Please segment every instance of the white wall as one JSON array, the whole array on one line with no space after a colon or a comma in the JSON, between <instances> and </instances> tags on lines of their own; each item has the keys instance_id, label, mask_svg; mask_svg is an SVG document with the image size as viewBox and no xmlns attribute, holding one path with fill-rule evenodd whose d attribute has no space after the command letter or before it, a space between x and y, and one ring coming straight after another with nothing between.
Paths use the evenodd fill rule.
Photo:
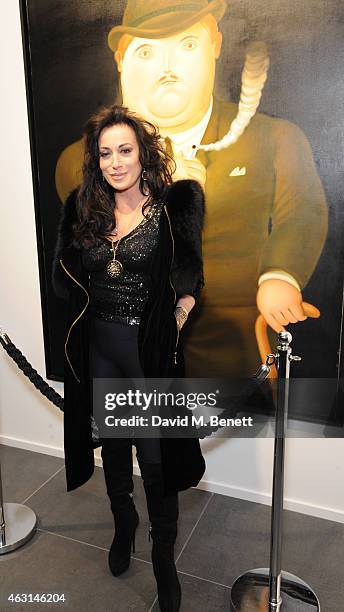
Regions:
<instances>
[{"instance_id":1,"label":"white wall","mask_svg":"<svg viewBox=\"0 0 344 612\"><path fill-rule=\"evenodd\" d=\"M0 98L0 108L2 139L0 171L2 199L1 224L1 304L0 325L40 373L45 373L37 254L27 114L19 12L19 2L14 1L1 4L2 34L0 38L1 83L5 85ZM309 514L344 522L344 445L341 439L292 439L287 441L286 478L286 507ZM0 393L0 441L5 444L63 457L62 414L37 392L2 349L0 355L1 388ZM273 443L271 439L208 440L202 442L208 469L200 488L268 504L271 488ZM63 394L63 384L49 382L56 390Z\"/></svg>"}]
</instances>

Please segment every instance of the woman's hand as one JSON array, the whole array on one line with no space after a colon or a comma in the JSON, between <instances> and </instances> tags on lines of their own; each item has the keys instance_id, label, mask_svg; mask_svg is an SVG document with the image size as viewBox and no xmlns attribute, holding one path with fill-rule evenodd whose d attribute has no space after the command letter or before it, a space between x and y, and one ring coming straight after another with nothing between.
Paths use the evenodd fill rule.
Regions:
<instances>
[{"instance_id":1,"label":"woman's hand","mask_svg":"<svg viewBox=\"0 0 344 612\"><path fill-rule=\"evenodd\" d=\"M178 330L180 331L185 323L188 317L189 313L195 305L195 298L190 295L183 295L178 301L176 305L175 312L175 316Z\"/></svg>"}]
</instances>

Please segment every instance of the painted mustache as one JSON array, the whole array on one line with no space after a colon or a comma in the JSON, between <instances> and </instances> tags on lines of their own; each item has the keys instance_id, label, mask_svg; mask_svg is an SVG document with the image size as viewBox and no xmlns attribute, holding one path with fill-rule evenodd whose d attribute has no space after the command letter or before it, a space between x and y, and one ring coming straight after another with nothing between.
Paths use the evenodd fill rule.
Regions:
<instances>
[{"instance_id":1,"label":"painted mustache","mask_svg":"<svg viewBox=\"0 0 344 612\"><path fill-rule=\"evenodd\" d=\"M161 85L171 82L178 82L180 79L175 75L171 73L167 74L165 74L161 76L158 80L158 83Z\"/></svg>"}]
</instances>

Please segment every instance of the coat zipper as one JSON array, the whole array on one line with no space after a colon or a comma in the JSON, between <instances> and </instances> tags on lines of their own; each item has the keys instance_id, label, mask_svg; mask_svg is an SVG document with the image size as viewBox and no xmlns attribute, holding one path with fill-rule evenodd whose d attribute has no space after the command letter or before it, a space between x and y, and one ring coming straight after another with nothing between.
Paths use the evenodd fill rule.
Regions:
<instances>
[{"instance_id":1,"label":"coat zipper","mask_svg":"<svg viewBox=\"0 0 344 612\"><path fill-rule=\"evenodd\" d=\"M69 340L70 333L72 328L81 317L84 313L89 303L89 295L85 288L78 282L66 268L64 264L63 263L62 259L59 259L60 263L62 267L67 274L79 287L83 289L87 296L87 302L80 314L78 316L72 323L69 329L64 347L66 357L73 374L78 382L80 383L80 379L77 377L68 355L67 348L67 344Z\"/></svg>"},{"instance_id":2,"label":"coat zipper","mask_svg":"<svg viewBox=\"0 0 344 612\"><path fill-rule=\"evenodd\" d=\"M172 258L170 267L169 280L169 281L174 293L174 307L176 304L176 292L171 280L171 273L174 256L175 247L174 242L173 234L172 232L170 219L168 214L166 205L164 205L165 213L166 213L169 225L170 232L172 240ZM177 364L177 347L179 339L179 330L176 322L177 330L177 336L175 345L174 358L174 364Z\"/></svg>"}]
</instances>

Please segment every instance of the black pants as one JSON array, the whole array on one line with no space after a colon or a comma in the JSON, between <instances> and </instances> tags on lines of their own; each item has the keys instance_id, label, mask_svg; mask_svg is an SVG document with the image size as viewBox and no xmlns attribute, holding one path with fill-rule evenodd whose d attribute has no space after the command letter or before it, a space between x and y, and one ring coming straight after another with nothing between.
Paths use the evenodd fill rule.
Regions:
<instances>
[{"instance_id":1,"label":"black pants","mask_svg":"<svg viewBox=\"0 0 344 612\"><path fill-rule=\"evenodd\" d=\"M138 326L121 324L92 317L90 321L90 375L94 378L143 378L144 376L139 359L137 338L138 334ZM132 443L136 448L136 454L142 477L145 464L161 464L160 439L126 438L101 438L102 449L101 453L107 487L113 490L116 486L116 494L133 492L133 484Z\"/></svg>"}]
</instances>

